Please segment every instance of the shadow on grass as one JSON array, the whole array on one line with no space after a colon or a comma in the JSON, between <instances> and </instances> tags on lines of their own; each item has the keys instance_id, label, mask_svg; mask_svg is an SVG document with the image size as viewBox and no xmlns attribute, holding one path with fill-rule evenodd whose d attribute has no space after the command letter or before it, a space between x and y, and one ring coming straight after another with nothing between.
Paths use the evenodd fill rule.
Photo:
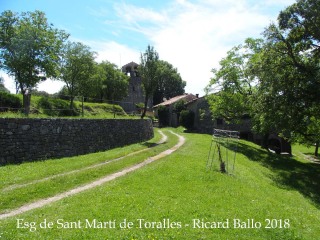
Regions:
<instances>
[{"instance_id":1,"label":"shadow on grass","mask_svg":"<svg viewBox=\"0 0 320 240\"><path fill-rule=\"evenodd\" d=\"M266 150L253 147L240 142L238 142L237 152L242 154L246 156L249 160L261 163L264 166L272 170L275 174L273 177L274 182L280 187L289 189L293 189L298 191L306 197L310 199L315 203L317 208L320 208L320 165L312 162L308 163L304 163L300 162L294 158L289 156L279 155L267 152ZM227 147L230 149L236 147L229 144Z\"/></svg>"},{"instance_id":2,"label":"shadow on grass","mask_svg":"<svg viewBox=\"0 0 320 240\"><path fill-rule=\"evenodd\" d=\"M158 143L156 143L144 142L139 144L142 146L144 146L148 148L152 148L159 145Z\"/></svg>"},{"instance_id":3,"label":"shadow on grass","mask_svg":"<svg viewBox=\"0 0 320 240\"><path fill-rule=\"evenodd\" d=\"M166 141L159 143L155 143L145 142L139 144L142 146L144 146L148 148L152 148L166 143L168 142Z\"/></svg>"}]
</instances>

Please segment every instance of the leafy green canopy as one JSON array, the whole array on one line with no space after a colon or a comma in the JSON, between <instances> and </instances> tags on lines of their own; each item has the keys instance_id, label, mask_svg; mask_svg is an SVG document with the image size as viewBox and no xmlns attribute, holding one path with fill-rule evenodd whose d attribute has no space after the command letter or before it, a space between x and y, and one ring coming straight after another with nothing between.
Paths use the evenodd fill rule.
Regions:
<instances>
[{"instance_id":1,"label":"leafy green canopy","mask_svg":"<svg viewBox=\"0 0 320 240\"><path fill-rule=\"evenodd\" d=\"M63 80L66 84L67 89L70 96L70 110L73 105L73 101L74 97L78 94L84 93L86 91L86 87L89 83L87 82L93 72L94 68L94 52L91 51L89 47L79 42L69 42L64 45L62 57L60 61L60 74L59 79Z\"/></svg>"},{"instance_id":2,"label":"leafy green canopy","mask_svg":"<svg viewBox=\"0 0 320 240\"><path fill-rule=\"evenodd\" d=\"M214 75L206 89L208 100L214 117L219 118L223 118L228 122L240 122L244 114L250 114L251 110L251 99L256 87L257 79L253 73L253 66L257 60L257 55L261 50L262 40L258 39L247 39L244 45L240 45L233 48L227 53L227 57L220 61L220 69L213 69L212 71Z\"/></svg>"},{"instance_id":3,"label":"leafy green canopy","mask_svg":"<svg viewBox=\"0 0 320 240\"><path fill-rule=\"evenodd\" d=\"M141 54L140 60L140 64L138 68L138 70L140 74L142 83L142 87L144 91L145 97L144 106L145 104L144 109L142 113L141 118L144 118L145 114L146 114L148 101L153 95L154 91L155 92L158 81L158 66L159 56L158 54L153 47L149 46L148 46L145 53Z\"/></svg>"},{"instance_id":4,"label":"leafy green canopy","mask_svg":"<svg viewBox=\"0 0 320 240\"><path fill-rule=\"evenodd\" d=\"M60 50L64 41L68 38L68 34L63 31L53 28L53 25L48 23L44 13L40 11L30 12L24 12L20 14L9 11L4 11L0 16L0 55L1 63L0 67L4 69L6 72L14 77L22 93L25 93L26 90L34 88L38 82L44 80L48 77L57 77L57 68L60 56Z\"/></svg>"},{"instance_id":5,"label":"leafy green canopy","mask_svg":"<svg viewBox=\"0 0 320 240\"><path fill-rule=\"evenodd\" d=\"M53 28L53 25L48 23L44 13L40 11L30 12L14 13L11 11L4 11L0 16L0 68L4 69L7 73L15 78L16 84L24 96L23 100L23 104L25 108L25 114L29 114L31 96L29 93L39 82L44 80L48 77L54 78L58 76L58 65L60 58L61 49L64 41L70 36L63 31Z\"/></svg>"},{"instance_id":6,"label":"leafy green canopy","mask_svg":"<svg viewBox=\"0 0 320 240\"><path fill-rule=\"evenodd\" d=\"M119 101L126 97L128 93L129 77L125 75L122 71L118 69L116 65L111 63L107 61L103 61L102 63L97 64L94 76L92 76L91 82L97 84L97 88L96 93L96 98L108 100Z\"/></svg>"},{"instance_id":7,"label":"leafy green canopy","mask_svg":"<svg viewBox=\"0 0 320 240\"><path fill-rule=\"evenodd\" d=\"M264 39L260 40L247 39L244 45L233 48L220 63L221 67L219 70L214 70L214 76L207 88L208 90L217 85L219 92L208 96L209 101L214 116L224 118L229 121L236 121L244 114L249 113L253 121L254 129L258 132L266 134L272 131L276 131L291 141L298 141L316 145L315 155L317 155L320 138L320 96L319 92L320 86L320 29L320 2L315 0L300 0L279 13L278 24L274 23L267 27L263 35Z\"/></svg>"},{"instance_id":8,"label":"leafy green canopy","mask_svg":"<svg viewBox=\"0 0 320 240\"><path fill-rule=\"evenodd\" d=\"M176 96L184 94L185 90L184 89L186 85L186 82L182 80L182 79L176 68L173 67L173 65L163 60L159 60L158 65L158 79L156 89L153 95L153 104L156 105L162 102L164 98L169 99Z\"/></svg>"},{"instance_id":9,"label":"leafy green canopy","mask_svg":"<svg viewBox=\"0 0 320 240\"><path fill-rule=\"evenodd\" d=\"M320 134L320 127L318 119L320 119L320 97L319 93L320 85L320 63L319 59L320 47L320 34L318 27L320 23L320 5L319 1L305 0L300 0L280 13L278 19L278 25L272 24L265 30L264 35L266 41L264 49L261 54L259 65L257 65L257 71L260 82L255 109L256 118L260 118L256 125L260 131L269 131L271 127L275 129L292 141L297 140L307 143L308 142L319 144Z\"/></svg>"}]
</instances>

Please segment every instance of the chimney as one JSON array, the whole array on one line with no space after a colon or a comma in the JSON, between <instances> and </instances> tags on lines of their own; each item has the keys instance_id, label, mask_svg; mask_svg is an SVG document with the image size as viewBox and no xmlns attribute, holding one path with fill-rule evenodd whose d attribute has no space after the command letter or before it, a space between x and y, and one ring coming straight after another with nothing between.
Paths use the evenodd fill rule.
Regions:
<instances>
[{"instance_id":1,"label":"chimney","mask_svg":"<svg viewBox=\"0 0 320 240\"><path fill-rule=\"evenodd\" d=\"M196 98L199 98L199 94L196 94Z\"/></svg>"}]
</instances>

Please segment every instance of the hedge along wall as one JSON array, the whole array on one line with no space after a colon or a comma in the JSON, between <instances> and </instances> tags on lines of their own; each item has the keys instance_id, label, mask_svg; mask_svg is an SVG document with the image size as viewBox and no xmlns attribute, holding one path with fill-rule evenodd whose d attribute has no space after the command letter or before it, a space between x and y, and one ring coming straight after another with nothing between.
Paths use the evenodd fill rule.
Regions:
<instances>
[{"instance_id":1,"label":"hedge along wall","mask_svg":"<svg viewBox=\"0 0 320 240\"><path fill-rule=\"evenodd\" d=\"M11 118L0 118L0 165L20 163L26 161L31 161L72 156L102 151L148 140L153 137L153 130L152 121L137 119L133 120L121 119L39 119L19 118L15 119Z\"/></svg>"}]
</instances>

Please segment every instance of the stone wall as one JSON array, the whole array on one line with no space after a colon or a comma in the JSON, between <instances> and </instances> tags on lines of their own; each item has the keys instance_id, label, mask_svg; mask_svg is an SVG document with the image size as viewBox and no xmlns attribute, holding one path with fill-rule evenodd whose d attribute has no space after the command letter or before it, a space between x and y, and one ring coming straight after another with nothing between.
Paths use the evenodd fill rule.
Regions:
<instances>
[{"instance_id":1,"label":"stone wall","mask_svg":"<svg viewBox=\"0 0 320 240\"><path fill-rule=\"evenodd\" d=\"M196 99L187 104L187 109L192 111L195 113L194 126L195 130L200 133L204 133L211 134L213 133L213 129L214 123L210 109L209 104L205 97L201 97L201 98Z\"/></svg>"},{"instance_id":2,"label":"stone wall","mask_svg":"<svg viewBox=\"0 0 320 240\"><path fill-rule=\"evenodd\" d=\"M107 119L43 119L19 118L15 119L11 118L0 118L0 165L19 163L26 161L30 161L79 155L106 150L148 140L153 137L153 129L151 120Z\"/></svg>"}]
</instances>

